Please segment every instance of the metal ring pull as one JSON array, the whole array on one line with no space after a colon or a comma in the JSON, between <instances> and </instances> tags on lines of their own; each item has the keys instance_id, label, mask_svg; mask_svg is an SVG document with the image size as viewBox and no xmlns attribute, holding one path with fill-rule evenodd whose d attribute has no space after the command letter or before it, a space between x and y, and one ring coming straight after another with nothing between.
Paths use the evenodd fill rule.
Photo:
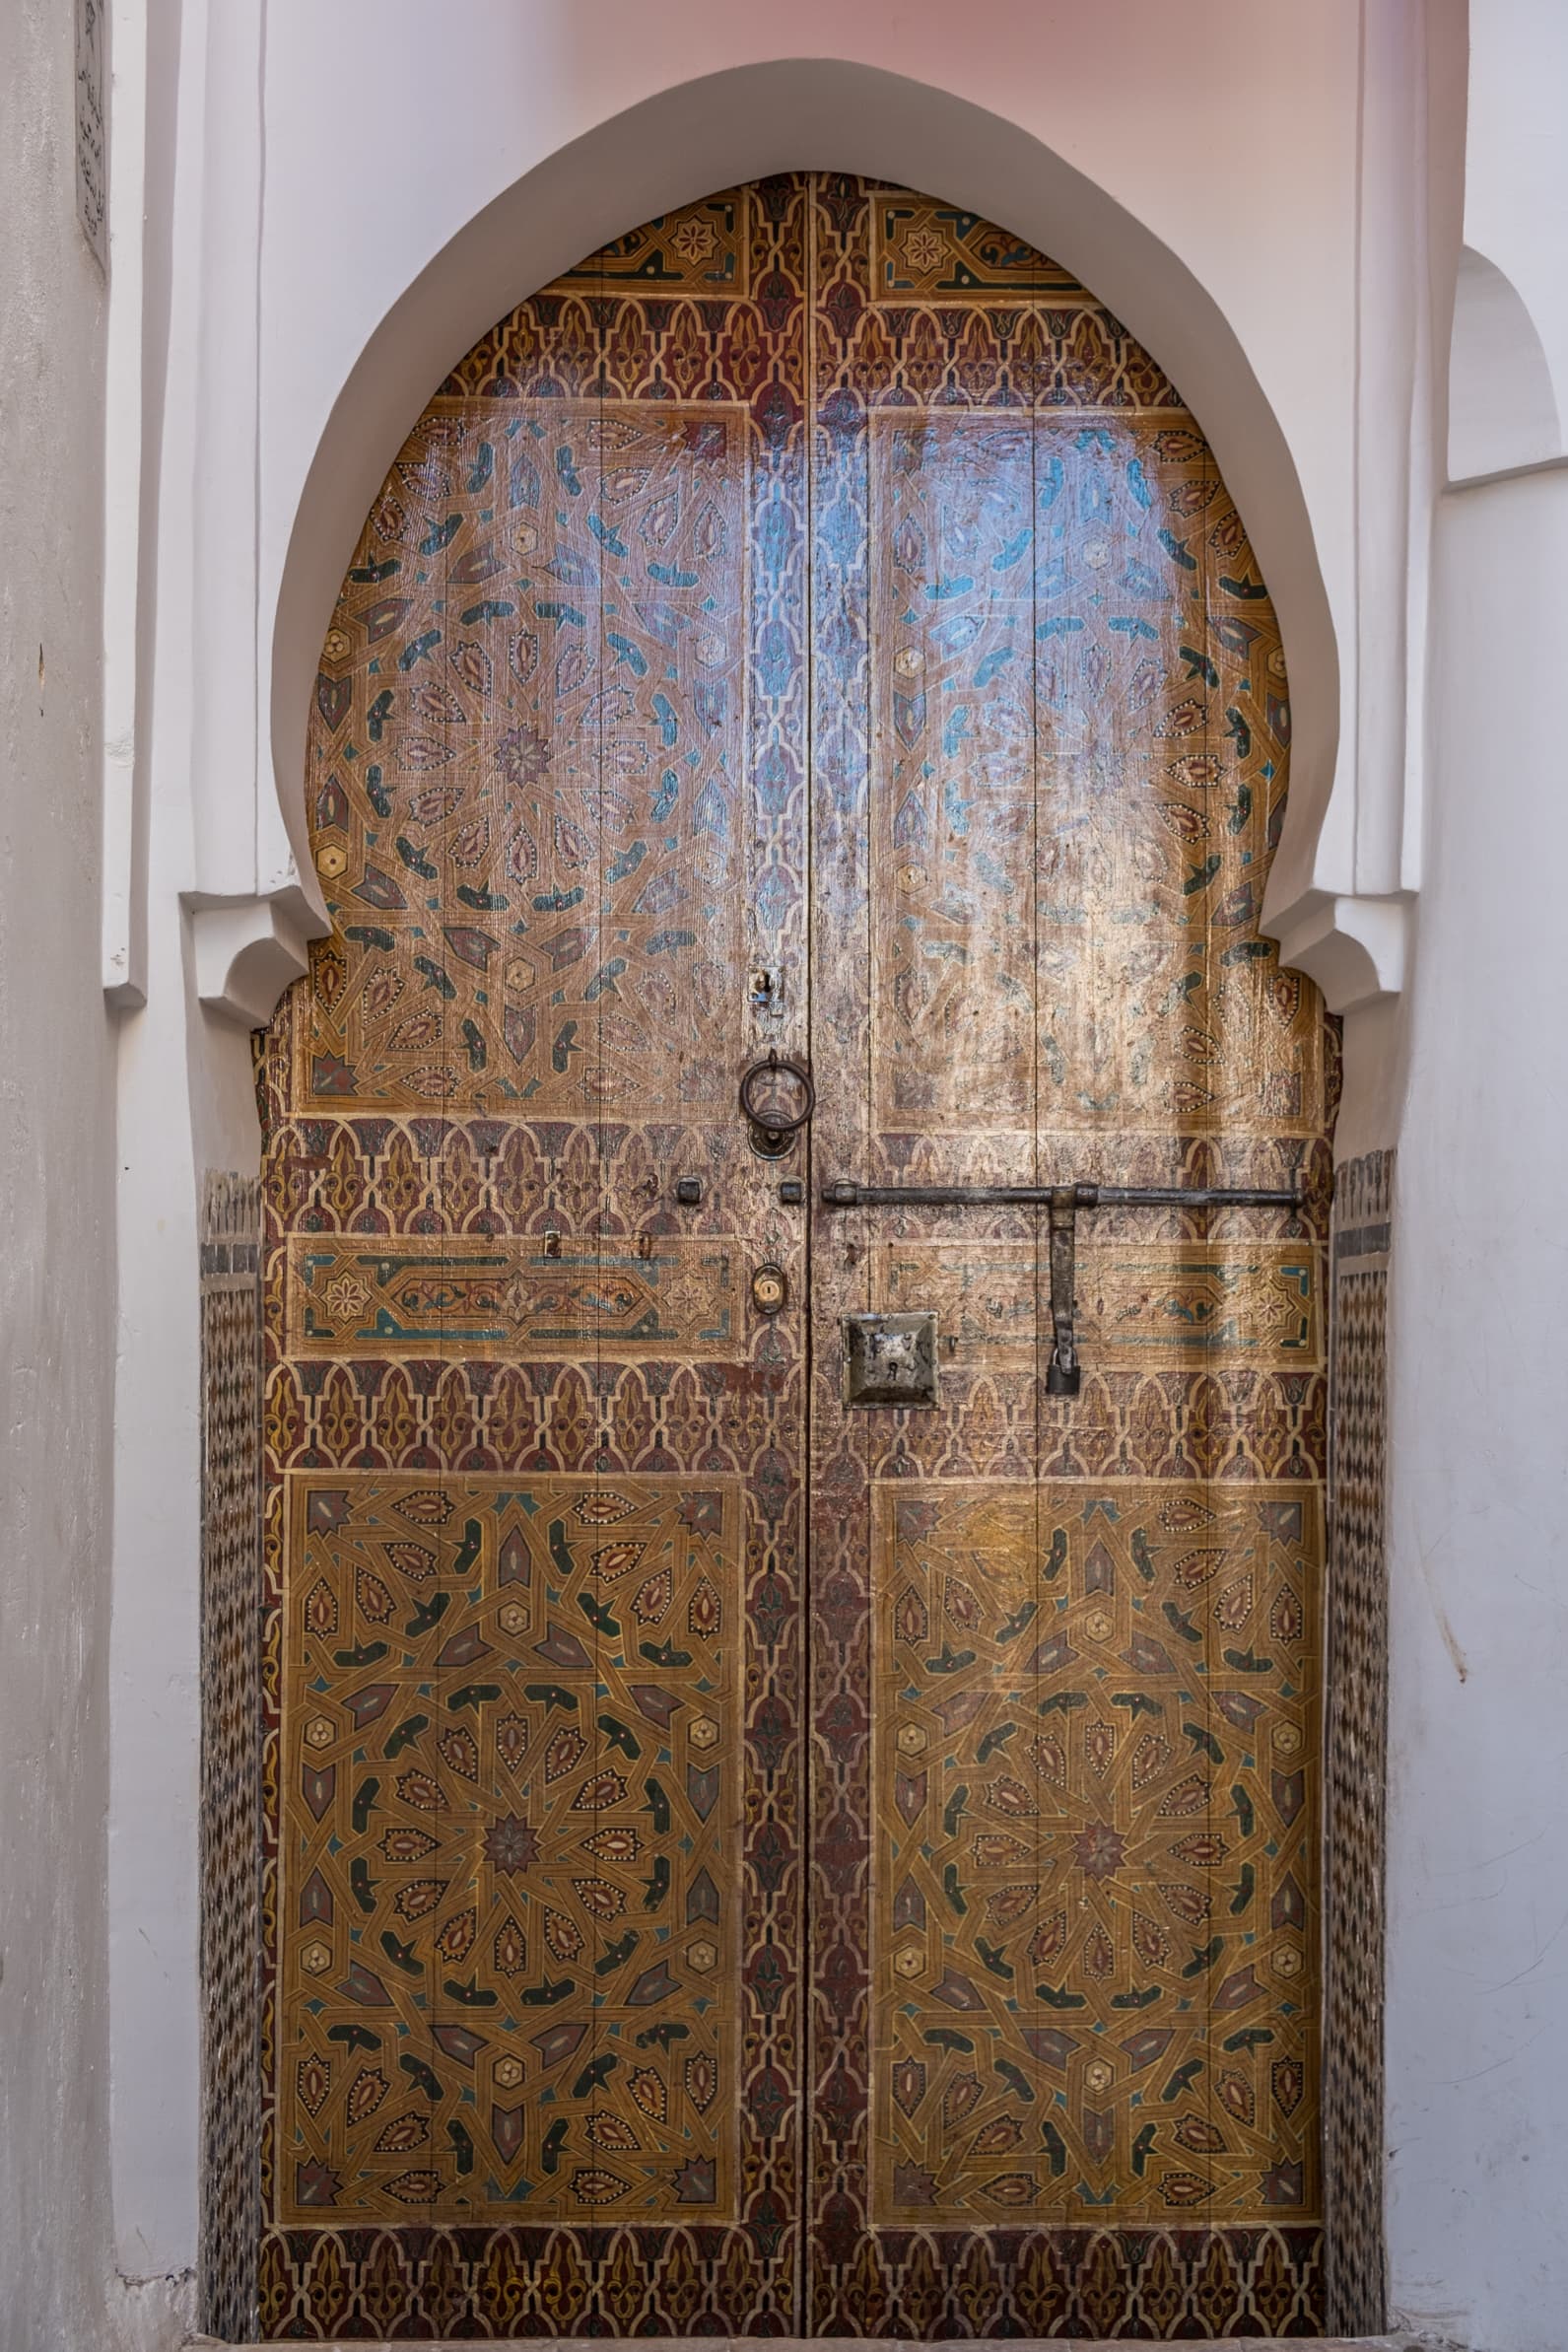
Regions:
<instances>
[{"instance_id":1,"label":"metal ring pull","mask_svg":"<svg viewBox=\"0 0 1568 2352\"><path fill-rule=\"evenodd\" d=\"M766 1153L773 1155L785 1148L790 1138L808 1123L815 1109L815 1090L810 1074L801 1063L770 1049L768 1055L748 1068L739 1085L739 1105L757 1135ZM754 1091L759 1081L770 1078L778 1072L796 1079L803 1092L803 1107L792 1117L771 1105L763 1109L754 1101Z\"/></svg>"}]
</instances>

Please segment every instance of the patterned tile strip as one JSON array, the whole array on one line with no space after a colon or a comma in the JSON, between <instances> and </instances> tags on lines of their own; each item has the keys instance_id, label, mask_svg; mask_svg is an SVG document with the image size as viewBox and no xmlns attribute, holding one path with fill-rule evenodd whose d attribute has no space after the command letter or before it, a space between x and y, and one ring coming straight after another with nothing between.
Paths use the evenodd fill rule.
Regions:
<instances>
[{"instance_id":1,"label":"patterned tile strip","mask_svg":"<svg viewBox=\"0 0 1568 2352\"><path fill-rule=\"evenodd\" d=\"M202 1887L203 2095L200 2246L201 2317L204 2327L229 2341L253 2333L257 2320L255 2217L259 2201L259 1788L256 1714L260 1681L256 1603L259 1574L261 1421L260 1382L259 1188L254 1177L210 1172L204 1186L200 1230L202 1450L201 1672L202 1728L200 1817Z\"/></svg>"},{"instance_id":2,"label":"patterned tile strip","mask_svg":"<svg viewBox=\"0 0 1568 2352\"><path fill-rule=\"evenodd\" d=\"M1332 1231L1333 1289L1330 1363L1330 1546L1326 1798L1327 1924L1324 2107L1326 2182L1329 2201L1329 2324L1350 2333L1377 2329L1387 2317L1383 2219L1384 2003L1388 1619L1385 1526L1387 1286L1394 1153L1379 1150L1343 1164L1337 1171Z\"/></svg>"}]
</instances>

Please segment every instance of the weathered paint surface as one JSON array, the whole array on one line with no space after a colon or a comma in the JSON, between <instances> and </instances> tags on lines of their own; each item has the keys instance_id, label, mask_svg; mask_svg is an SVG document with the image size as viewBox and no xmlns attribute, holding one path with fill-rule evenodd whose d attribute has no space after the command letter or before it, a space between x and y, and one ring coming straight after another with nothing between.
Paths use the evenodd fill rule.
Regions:
<instances>
[{"instance_id":1,"label":"weathered paint surface","mask_svg":"<svg viewBox=\"0 0 1568 2352\"><path fill-rule=\"evenodd\" d=\"M1046 2317L1175 2332L1244 2311L1307 2326L1321 2310L1315 1923L1324 1394L1321 1211L1336 1054L1320 1001L1257 934L1286 785L1291 724L1277 626L1240 519L1177 390L1095 298L1021 242L931 198L840 176L783 176L725 192L631 232L512 312L452 371L374 506L323 648L309 742L310 838L334 927L260 1051L268 1213L268 1790L264 2316L275 2332L327 2327L345 2295L411 2328L568 2326L600 2301L618 2321L998 2331ZM1306 1211L1116 1211L1085 1248L1085 1392L1046 1396L1034 1215L824 1211L820 1181L852 1170L871 1179L1304 1184ZM891 1284L945 1316L934 1409L847 1411L834 1342ZM750 1062L810 1052L817 1116L781 1158L751 1151L735 1089ZM810 1685L801 1534L811 1514Z\"/></svg>"}]
</instances>

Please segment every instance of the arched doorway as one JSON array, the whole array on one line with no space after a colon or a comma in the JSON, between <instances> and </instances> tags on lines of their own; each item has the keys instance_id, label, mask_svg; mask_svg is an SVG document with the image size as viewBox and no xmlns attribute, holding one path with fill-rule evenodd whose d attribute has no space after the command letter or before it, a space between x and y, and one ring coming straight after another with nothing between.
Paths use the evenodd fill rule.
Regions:
<instances>
[{"instance_id":1,"label":"arched doorway","mask_svg":"<svg viewBox=\"0 0 1568 2352\"><path fill-rule=\"evenodd\" d=\"M1317 1778L1325 1432L1321 1248L1334 1063L1331 1026L1256 928L1285 790L1290 718L1273 613L1212 458L1174 386L1083 288L1007 235L927 197L829 174L734 189L626 237L512 312L448 378L410 437L369 520L324 650L308 755L312 850L336 927L272 1025L261 1059L268 1212L269 1850L264 2318L270 2332L1210 2333L1318 2324ZM996 1197L1070 1187L1303 1193L1290 1208Z\"/></svg>"}]
</instances>

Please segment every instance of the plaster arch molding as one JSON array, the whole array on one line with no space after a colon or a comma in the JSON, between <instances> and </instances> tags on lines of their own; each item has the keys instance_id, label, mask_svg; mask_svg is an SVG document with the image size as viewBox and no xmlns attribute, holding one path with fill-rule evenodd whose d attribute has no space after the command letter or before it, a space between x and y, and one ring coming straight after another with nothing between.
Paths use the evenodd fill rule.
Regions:
<instances>
[{"instance_id":1,"label":"plaster arch molding","mask_svg":"<svg viewBox=\"0 0 1568 2352\"><path fill-rule=\"evenodd\" d=\"M308 855L304 786L307 718L322 640L365 516L409 429L448 368L520 300L632 226L723 187L784 170L847 171L925 188L1006 226L1060 262L1112 308L1180 386L1204 432L1246 523L1283 632L1293 711L1291 802L1262 916L1285 957L1321 985L1332 1010L1348 1010L1397 991L1402 981L1404 892L1357 892L1354 856L1330 845L1355 841L1354 777L1339 773L1341 737L1350 737L1339 646L1353 632L1336 613L1291 442L1234 324L1187 261L1098 181L1061 158L1028 128L950 92L862 63L821 58L747 65L665 89L560 147L504 188L417 270L365 344L324 421L298 501L257 662L263 682L261 768L272 765L276 812L258 780L257 835L277 843L255 895L193 894L197 993L211 1010L262 1026L328 922Z\"/></svg>"},{"instance_id":2,"label":"plaster arch molding","mask_svg":"<svg viewBox=\"0 0 1568 2352\"><path fill-rule=\"evenodd\" d=\"M1549 364L1537 324L1512 278L1486 254L1466 242L1459 256L1449 367L1449 425L1448 475L1451 486L1460 487L1559 463L1565 454L1564 435Z\"/></svg>"}]
</instances>

